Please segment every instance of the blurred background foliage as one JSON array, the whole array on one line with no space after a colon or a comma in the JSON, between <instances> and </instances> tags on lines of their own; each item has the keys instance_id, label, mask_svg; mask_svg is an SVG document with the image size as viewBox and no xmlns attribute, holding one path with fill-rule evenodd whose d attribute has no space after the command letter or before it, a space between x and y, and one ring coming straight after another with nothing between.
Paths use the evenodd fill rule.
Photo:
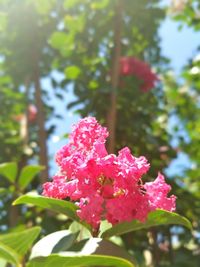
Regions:
<instances>
[{"instance_id":1,"label":"blurred background foliage","mask_svg":"<svg viewBox=\"0 0 200 267\"><path fill-rule=\"evenodd\" d=\"M177 196L177 212L185 216L192 222L194 229L192 233L180 227L166 227L124 235L121 242L128 251L135 256L141 266L199 266L200 258L200 119L200 59L199 46L187 64L183 67L181 77L177 77L170 68L169 61L163 54L160 45L159 26L167 15L179 22L180 31L184 24L200 32L200 2L193 0L173 0L167 9L162 7L161 1L135 0L29 0L0 0L0 162L17 162L15 179L11 179L0 169L0 228L1 232L22 230L26 226L39 225L43 227L43 234L66 228L70 221L65 217L44 212L39 209L10 207L12 201L23 192L37 189L41 193L41 185L49 176L49 163L47 141L56 128L56 124L50 123L53 118L63 119L61 115L56 113L56 99L63 100L63 92L73 92L75 100L69 103L66 109L66 113L72 108L81 116L93 115L115 133L110 136L115 146L109 149L112 153L124 146L129 146L136 156L145 155L151 163L150 176L144 178L150 180L156 177L158 170L164 172L170 164L181 152L187 155L191 168L185 168L184 173L174 170L173 175L166 176L173 189L173 193ZM120 72L120 59L132 57L147 63L156 74L158 79L154 86L145 92L141 88L143 80L136 75L127 76ZM28 184L22 185L20 173L27 164L34 164L36 172L27 173ZM35 163L46 167L37 169Z\"/></svg>"}]
</instances>

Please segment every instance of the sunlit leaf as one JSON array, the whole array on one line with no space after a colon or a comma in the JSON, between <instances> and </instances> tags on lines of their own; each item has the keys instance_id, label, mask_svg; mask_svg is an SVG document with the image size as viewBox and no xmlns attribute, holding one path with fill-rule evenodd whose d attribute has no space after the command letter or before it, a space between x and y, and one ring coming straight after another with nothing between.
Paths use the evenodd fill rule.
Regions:
<instances>
[{"instance_id":1,"label":"sunlit leaf","mask_svg":"<svg viewBox=\"0 0 200 267\"><path fill-rule=\"evenodd\" d=\"M34 245L32 249L30 259L41 256L47 256L53 253L57 253L63 251L65 251L72 246L77 237L79 233L78 232L74 233L68 230L61 230L63 231L58 231L50 234L46 236L40 240Z\"/></svg>"},{"instance_id":2,"label":"sunlit leaf","mask_svg":"<svg viewBox=\"0 0 200 267\"><path fill-rule=\"evenodd\" d=\"M0 32L3 32L4 31L6 26L7 18L6 14L2 12L0 12Z\"/></svg>"},{"instance_id":3,"label":"sunlit leaf","mask_svg":"<svg viewBox=\"0 0 200 267\"><path fill-rule=\"evenodd\" d=\"M0 259L2 259L6 261L7 262L17 265L19 264L19 257L15 251L11 248L0 242ZM5 263L3 262L2 262L3 264ZM0 266L2 266L1 264Z\"/></svg>"},{"instance_id":4,"label":"sunlit leaf","mask_svg":"<svg viewBox=\"0 0 200 267\"><path fill-rule=\"evenodd\" d=\"M22 190L26 188L38 173L45 168L44 166L30 165L29 166L25 166L22 170L19 176L19 178L18 183L20 187Z\"/></svg>"},{"instance_id":5,"label":"sunlit leaf","mask_svg":"<svg viewBox=\"0 0 200 267\"><path fill-rule=\"evenodd\" d=\"M7 234L0 235L0 242L12 249L21 257L23 257L30 248L35 240L38 236L41 230L41 228L39 227L32 227L34 228L27 229L23 231L20 231Z\"/></svg>"},{"instance_id":6,"label":"sunlit leaf","mask_svg":"<svg viewBox=\"0 0 200 267\"><path fill-rule=\"evenodd\" d=\"M67 79L77 79L81 72L80 68L76 66L70 66L66 68L65 71L65 72Z\"/></svg>"},{"instance_id":7,"label":"sunlit leaf","mask_svg":"<svg viewBox=\"0 0 200 267\"><path fill-rule=\"evenodd\" d=\"M18 163L12 162L7 162L9 163L4 163L0 164L0 174L5 177L8 181L13 182L15 182L17 174L18 169L17 164Z\"/></svg>"},{"instance_id":8,"label":"sunlit leaf","mask_svg":"<svg viewBox=\"0 0 200 267\"><path fill-rule=\"evenodd\" d=\"M85 227L79 223L75 221L73 221L70 225L69 230L74 233L80 232L79 233L77 240L79 241L85 239L87 239L91 237L91 234L89 230Z\"/></svg>"},{"instance_id":9,"label":"sunlit leaf","mask_svg":"<svg viewBox=\"0 0 200 267\"><path fill-rule=\"evenodd\" d=\"M109 3L109 0L103 0L99 1L92 1L91 8L94 9L101 9L106 8Z\"/></svg>"},{"instance_id":10,"label":"sunlit leaf","mask_svg":"<svg viewBox=\"0 0 200 267\"><path fill-rule=\"evenodd\" d=\"M76 252L80 257L80 255L84 256L93 255L102 255L118 257L123 258L127 260L136 265L136 263L133 257L122 247L118 245L117 245L109 240L101 239L103 238L97 238L91 237L88 239L84 239L79 242L75 243L70 249L70 252Z\"/></svg>"},{"instance_id":11,"label":"sunlit leaf","mask_svg":"<svg viewBox=\"0 0 200 267\"><path fill-rule=\"evenodd\" d=\"M6 267L7 263L8 262L4 259L0 257L0 267Z\"/></svg>"},{"instance_id":12,"label":"sunlit leaf","mask_svg":"<svg viewBox=\"0 0 200 267\"><path fill-rule=\"evenodd\" d=\"M114 225L114 226L102 233L102 237L104 238L108 238L114 235L119 235L130 232L156 226L173 224L175 225L179 225L192 229L191 223L184 217L181 216L175 213L170 212L162 210L157 210L153 212L151 212L148 216L148 218L145 223L143 223L137 220L134 220L130 222L125 222Z\"/></svg>"},{"instance_id":13,"label":"sunlit leaf","mask_svg":"<svg viewBox=\"0 0 200 267\"><path fill-rule=\"evenodd\" d=\"M47 257L40 257L32 259L27 265L27 267L42 267L46 266L51 267L59 266L66 267L91 266L105 266L130 267L135 267L132 263L125 259L117 257L99 255L81 256L76 255L72 256L70 256L58 255L54 254Z\"/></svg>"},{"instance_id":14,"label":"sunlit leaf","mask_svg":"<svg viewBox=\"0 0 200 267\"><path fill-rule=\"evenodd\" d=\"M85 24L85 19L84 12L82 16L78 16L78 17L76 16L66 15L64 19L64 22L68 30L70 30L71 33L76 34L78 32L82 32Z\"/></svg>"},{"instance_id":15,"label":"sunlit leaf","mask_svg":"<svg viewBox=\"0 0 200 267\"><path fill-rule=\"evenodd\" d=\"M50 39L50 43L52 46L53 47L59 49L60 49L60 47L64 46L67 38L67 34L63 32L54 32Z\"/></svg>"},{"instance_id":16,"label":"sunlit leaf","mask_svg":"<svg viewBox=\"0 0 200 267\"><path fill-rule=\"evenodd\" d=\"M79 3L80 3L80 0L65 0L64 3L64 8L68 9L73 7Z\"/></svg>"},{"instance_id":17,"label":"sunlit leaf","mask_svg":"<svg viewBox=\"0 0 200 267\"><path fill-rule=\"evenodd\" d=\"M36 8L38 13L44 15L49 13L54 4L55 0L34 0L32 1Z\"/></svg>"},{"instance_id":18,"label":"sunlit leaf","mask_svg":"<svg viewBox=\"0 0 200 267\"><path fill-rule=\"evenodd\" d=\"M63 57L64 56L69 56L72 52L74 48L74 34L67 34L63 32L58 32L58 31L53 33L49 40L50 45L54 48L59 50Z\"/></svg>"},{"instance_id":19,"label":"sunlit leaf","mask_svg":"<svg viewBox=\"0 0 200 267\"><path fill-rule=\"evenodd\" d=\"M76 213L78 207L76 205L71 202L63 200L51 198L43 197L43 196L31 193L28 194L24 195L15 200L13 204L15 205L22 204L30 204L35 205L42 208L51 210L52 211L59 213L62 213L66 215L73 220L80 222L82 224L89 229L90 229L90 226L87 224L83 222L82 223Z\"/></svg>"}]
</instances>

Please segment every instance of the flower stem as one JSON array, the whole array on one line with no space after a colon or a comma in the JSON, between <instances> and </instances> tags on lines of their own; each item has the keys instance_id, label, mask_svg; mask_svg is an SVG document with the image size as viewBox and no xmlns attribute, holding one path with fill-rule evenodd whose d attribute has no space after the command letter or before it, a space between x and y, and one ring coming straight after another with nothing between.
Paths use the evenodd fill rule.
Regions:
<instances>
[{"instance_id":1,"label":"flower stem","mask_svg":"<svg viewBox=\"0 0 200 267\"><path fill-rule=\"evenodd\" d=\"M93 228L92 231L92 237L98 237L99 233L99 228L101 227L96 227L98 228Z\"/></svg>"}]
</instances>

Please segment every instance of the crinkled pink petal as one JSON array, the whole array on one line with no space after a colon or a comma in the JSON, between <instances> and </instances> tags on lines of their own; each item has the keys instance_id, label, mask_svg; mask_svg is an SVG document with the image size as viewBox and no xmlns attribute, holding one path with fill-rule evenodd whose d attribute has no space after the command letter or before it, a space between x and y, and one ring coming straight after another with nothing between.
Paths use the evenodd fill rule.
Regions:
<instances>
[{"instance_id":1,"label":"crinkled pink petal","mask_svg":"<svg viewBox=\"0 0 200 267\"><path fill-rule=\"evenodd\" d=\"M117 158L117 159L119 167L119 171L121 175L125 177L130 176L136 181L138 181L141 177L141 176L147 172L150 166L150 165L145 157L141 157L137 158L132 155L129 148L127 147L126 147L119 151L119 154Z\"/></svg>"},{"instance_id":2,"label":"crinkled pink petal","mask_svg":"<svg viewBox=\"0 0 200 267\"><path fill-rule=\"evenodd\" d=\"M65 177L63 176L55 175L52 182L48 182L44 184L43 185L43 193L41 193L45 196L54 198L63 199L69 197L73 200L75 200L79 199L82 195L82 194L78 189L78 185L77 187L78 181L79 180L66 181Z\"/></svg>"},{"instance_id":3,"label":"crinkled pink petal","mask_svg":"<svg viewBox=\"0 0 200 267\"><path fill-rule=\"evenodd\" d=\"M93 156L100 157L105 157L108 153L106 149L104 141L102 142L100 142L99 140L95 142L92 149L91 153Z\"/></svg>"},{"instance_id":4,"label":"crinkled pink petal","mask_svg":"<svg viewBox=\"0 0 200 267\"><path fill-rule=\"evenodd\" d=\"M109 199L106 202L106 217L109 222L113 224L125 221L131 221L135 219L139 220L144 222L146 219L149 211L150 211L148 203L148 200L145 195L141 194L141 193L136 191L135 194L123 195L120 196L115 198Z\"/></svg>"},{"instance_id":5,"label":"crinkled pink petal","mask_svg":"<svg viewBox=\"0 0 200 267\"><path fill-rule=\"evenodd\" d=\"M96 162L97 162L97 166L96 166L100 171L101 174L105 177L109 178L113 178L117 176L118 172L118 166L116 162L116 155L112 154L111 154L102 158L98 158Z\"/></svg>"},{"instance_id":6,"label":"crinkled pink petal","mask_svg":"<svg viewBox=\"0 0 200 267\"><path fill-rule=\"evenodd\" d=\"M70 146L68 145L63 146L56 154L55 159L55 160L59 167L61 164L63 159L70 156L71 155Z\"/></svg>"},{"instance_id":7,"label":"crinkled pink petal","mask_svg":"<svg viewBox=\"0 0 200 267\"><path fill-rule=\"evenodd\" d=\"M73 126L73 131L71 135L70 136L70 143L75 146L76 149L81 149L89 151L92 149L95 142L100 143L105 143L106 139L108 136L108 132L106 128L101 126L94 117L86 117L78 122L77 124Z\"/></svg>"},{"instance_id":8,"label":"crinkled pink petal","mask_svg":"<svg viewBox=\"0 0 200 267\"><path fill-rule=\"evenodd\" d=\"M44 184L43 185L43 193L42 193L43 195L48 197L60 199L63 199L69 196L68 195L66 188L67 186L67 183L60 183L52 182L48 182Z\"/></svg>"},{"instance_id":9,"label":"crinkled pink petal","mask_svg":"<svg viewBox=\"0 0 200 267\"><path fill-rule=\"evenodd\" d=\"M154 210L157 208L158 208L170 211L174 211L176 207L176 197L173 195L169 197L167 196L171 189L171 186L167 184L166 183L163 175L159 173L157 178L152 182L145 183L144 187L146 190L146 194L148 197L150 205L152 210Z\"/></svg>"},{"instance_id":10,"label":"crinkled pink petal","mask_svg":"<svg viewBox=\"0 0 200 267\"><path fill-rule=\"evenodd\" d=\"M98 229L100 225L100 222L102 217L103 207L103 203L104 201L102 197L97 194L93 196L89 196L86 198L81 198L80 202L78 204L80 210L77 211L78 216L83 220L84 220L89 224L95 229Z\"/></svg>"},{"instance_id":11,"label":"crinkled pink petal","mask_svg":"<svg viewBox=\"0 0 200 267\"><path fill-rule=\"evenodd\" d=\"M76 176L78 171L80 167L80 166L84 165L86 160L84 156L78 152L76 152L63 159L61 165L60 164L60 169L62 174L65 175L70 179L75 176Z\"/></svg>"}]
</instances>

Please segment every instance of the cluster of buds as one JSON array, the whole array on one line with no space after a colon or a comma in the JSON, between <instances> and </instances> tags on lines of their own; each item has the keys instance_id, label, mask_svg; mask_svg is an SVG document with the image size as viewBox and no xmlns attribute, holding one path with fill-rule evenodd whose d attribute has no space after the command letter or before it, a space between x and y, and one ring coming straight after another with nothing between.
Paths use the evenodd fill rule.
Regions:
<instances>
[{"instance_id":1,"label":"cluster of buds","mask_svg":"<svg viewBox=\"0 0 200 267\"><path fill-rule=\"evenodd\" d=\"M120 74L122 77L127 76L133 76L137 78L139 80L140 84L140 89L144 92L146 92L152 89L155 85L156 81L158 81L158 77L157 76L152 70L148 64L134 57L122 57L120 60Z\"/></svg>"},{"instance_id":2,"label":"cluster of buds","mask_svg":"<svg viewBox=\"0 0 200 267\"><path fill-rule=\"evenodd\" d=\"M48 182L43 185L43 195L49 197L61 199L69 198L79 207L77 213L80 218L90 224L94 229L98 230L101 220L106 219L112 224L136 219L142 222L146 220L148 213L158 208L170 211L175 211L176 196L167 197L171 187L165 183L163 175L159 174L155 181L143 184L142 180L142 176L147 173L150 166L145 157L134 157L131 153L128 147L121 149L117 155L108 153L105 146L106 139L108 136L108 132L106 128L101 126L94 117L88 117L81 120L73 127L73 131L69 138L69 143L62 148L58 152L56 156L56 161L59 167L59 171L53 178L53 182Z\"/></svg>"}]
</instances>

